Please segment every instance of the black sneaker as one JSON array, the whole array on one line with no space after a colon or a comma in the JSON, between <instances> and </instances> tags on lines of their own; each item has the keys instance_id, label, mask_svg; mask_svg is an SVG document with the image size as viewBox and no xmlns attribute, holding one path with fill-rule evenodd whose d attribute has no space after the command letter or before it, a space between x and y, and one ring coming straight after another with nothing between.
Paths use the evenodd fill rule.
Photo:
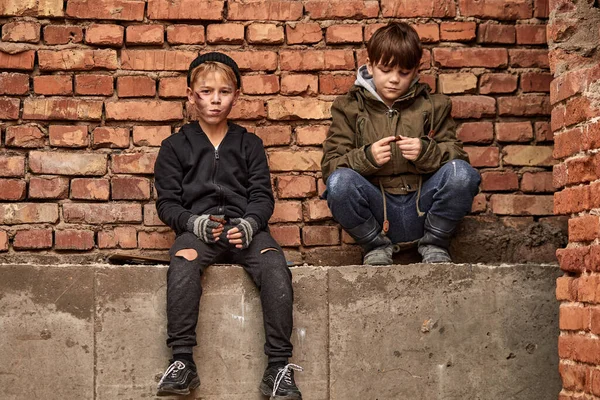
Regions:
<instances>
[{"instance_id":1,"label":"black sneaker","mask_svg":"<svg viewBox=\"0 0 600 400\"><path fill-rule=\"evenodd\" d=\"M194 364L184 360L175 360L168 368L163 375L158 385L158 389L157 396L184 395L188 395L191 391L195 389L201 384Z\"/></svg>"},{"instance_id":2,"label":"black sneaker","mask_svg":"<svg viewBox=\"0 0 600 400\"><path fill-rule=\"evenodd\" d=\"M294 364L288 364L284 366L274 367L268 367L265 371L260 385L260 389L263 395L270 396L270 400L301 400L302 396L300 391L296 385L294 379L294 370L302 371L302 368Z\"/></svg>"}]
</instances>

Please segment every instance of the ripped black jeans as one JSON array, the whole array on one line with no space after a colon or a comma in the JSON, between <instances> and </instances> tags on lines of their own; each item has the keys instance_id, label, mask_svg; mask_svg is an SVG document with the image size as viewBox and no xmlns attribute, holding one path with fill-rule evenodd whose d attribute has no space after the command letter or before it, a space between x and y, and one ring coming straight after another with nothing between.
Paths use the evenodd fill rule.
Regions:
<instances>
[{"instance_id":1,"label":"ripped black jeans","mask_svg":"<svg viewBox=\"0 0 600 400\"><path fill-rule=\"evenodd\" d=\"M171 261L167 274L167 345L173 348L174 353L192 353L192 347L196 345L196 327L198 319L199 303L202 292L201 275L208 266L215 263L228 263L241 264L257 286L260 292L266 341L264 350L270 361L285 361L292 356L293 347L290 341L293 324L292 308L293 302L292 276L281 248L268 232L262 231L255 234L249 247L245 249L237 249L226 240L226 231L232 227L226 225L220 240L213 244L206 244L190 233L179 234L170 250ZM174 254L183 249L192 249L197 252L197 256L193 261Z\"/></svg>"}]
</instances>

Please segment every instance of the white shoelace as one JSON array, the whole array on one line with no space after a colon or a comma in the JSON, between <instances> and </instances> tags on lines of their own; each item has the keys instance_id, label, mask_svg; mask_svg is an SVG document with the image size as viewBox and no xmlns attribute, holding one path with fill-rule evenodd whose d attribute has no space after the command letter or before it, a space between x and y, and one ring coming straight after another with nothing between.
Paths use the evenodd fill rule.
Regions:
<instances>
[{"instance_id":1,"label":"white shoelace","mask_svg":"<svg viewBox=\"0 0 600 400\"><path fill-rule=\"evenodd\" d=\"M158 387L162 384L164 380L169 374L173 374L173 378L175 375L178 371L183 369L185 368L185 364L183 362L179 361L174 361L168 368L163 375L159 382Z\"/></svg>"},{"instance_id":2,"label":"white shoelace","mask_svg":"<svg viewBox=\"0 0 600 400\"><path fill-rule=\"evenodd\" d=\"M292 383L290 371L294 370L302 372L303 368L295 364L289 363L284 368L279 371L277 375L275 380L273 389L272 396L275 396L281 382L284 379L287 384L291 385Z\"/></svg>"}]
</instances>

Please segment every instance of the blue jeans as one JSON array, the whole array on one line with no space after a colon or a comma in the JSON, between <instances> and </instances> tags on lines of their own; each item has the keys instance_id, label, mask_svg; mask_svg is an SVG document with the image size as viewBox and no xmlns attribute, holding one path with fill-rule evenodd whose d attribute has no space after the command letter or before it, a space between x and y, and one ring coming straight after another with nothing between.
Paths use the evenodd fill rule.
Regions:
<instances>
[{"instance_id":1,"label":"blue jeans","mask_svg":"<svg viewBox=\"0 0 600 400\"><path fill-rule=\"evenodd\" d=\"M387 215L390 226L388 236L393 243L408 242L420 239L424 233L425 216L430 213L437 217L458 224L471 209L474 196L477 194L480 181L480 174L464 160L452 160L445 164L429 178L423 180L419 202L419 209L426 215L419 217L416 206L417 191L404 195L395 195L386 193ZM383 223L383 200L381 190L353 169L341 168L332 173L327 180L327 189L324 195L335 220L360 244L367 243L376 238L381 231Z\"/></svg>"}]
</instances>

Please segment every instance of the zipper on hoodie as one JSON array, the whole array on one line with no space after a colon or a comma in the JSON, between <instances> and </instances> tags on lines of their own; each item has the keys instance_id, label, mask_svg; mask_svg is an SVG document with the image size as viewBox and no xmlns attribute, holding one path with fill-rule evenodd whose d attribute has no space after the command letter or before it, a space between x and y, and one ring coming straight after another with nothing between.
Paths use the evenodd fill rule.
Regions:
<instances>
[{"instance_id":1,"label":"zipper on hoodie","mask_svg":"<svg viewBox=\"0 0 600 400\"><path fill-rule=\"evenodd\" d=\"M219 154L217 149L215 149L214 156L213 167L212 182L216 185L219 198L218 209L218 214L224 214L223 200L222 198L223 192L221 186L215 182L215 178L218 167L219 161Z\"/></svg>"}]
</instances>

